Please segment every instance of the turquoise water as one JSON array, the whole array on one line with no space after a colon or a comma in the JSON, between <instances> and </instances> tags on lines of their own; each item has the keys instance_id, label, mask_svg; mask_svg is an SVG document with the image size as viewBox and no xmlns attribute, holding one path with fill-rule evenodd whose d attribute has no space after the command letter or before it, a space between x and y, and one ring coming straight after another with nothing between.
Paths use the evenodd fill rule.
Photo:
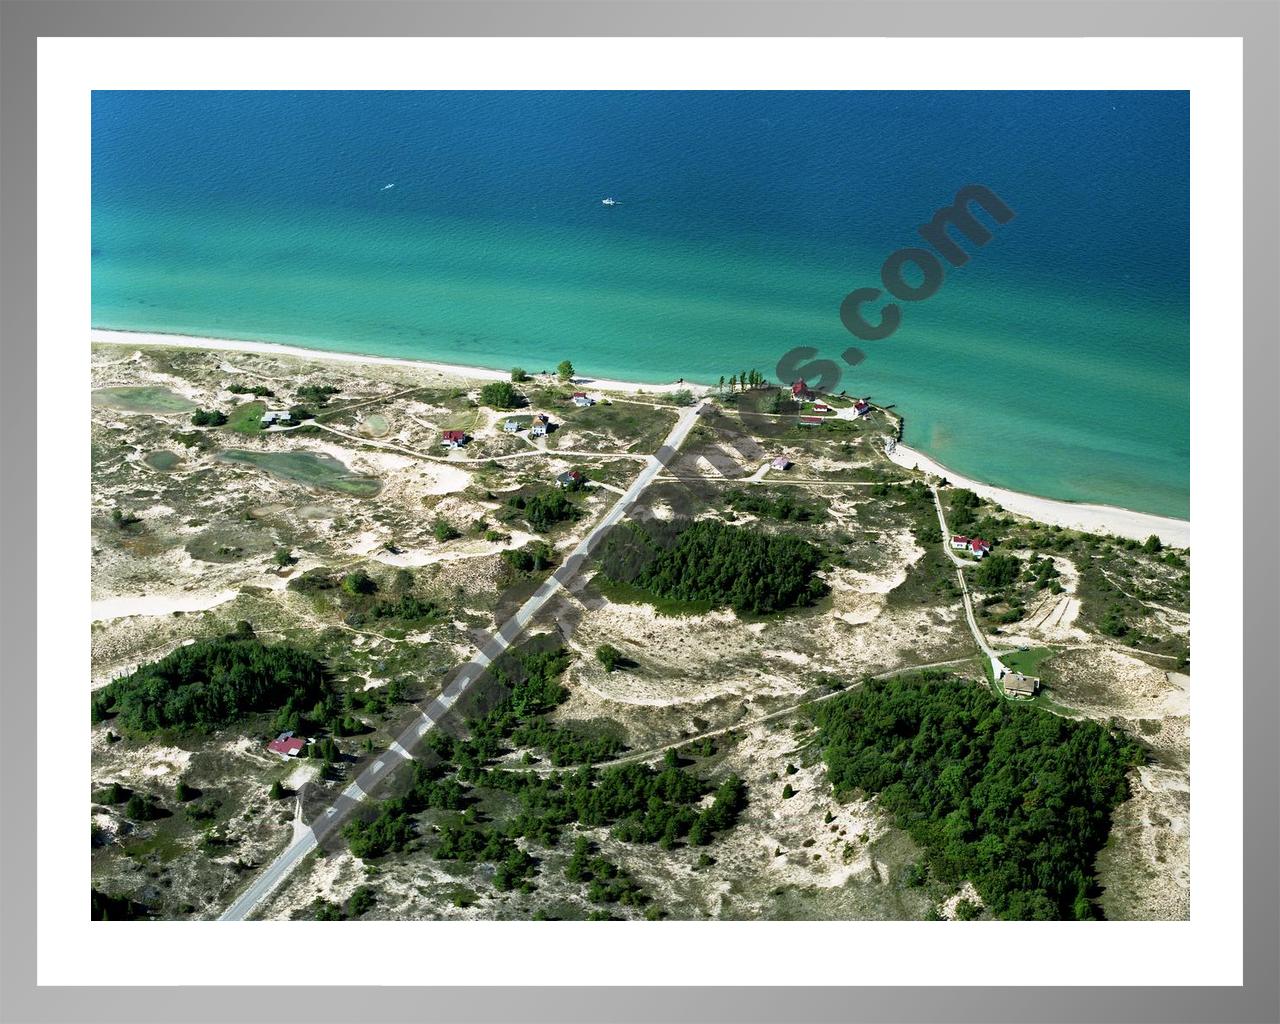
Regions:
<instances>
[{"instance_id":1,"label":"turquoise water","mask_svg":"<svg viewBox=\"0 0 1280 1024\"><path fill-rule=\"evenodd\" d=\"M906 417L906 440L962 473L1028 492L1187 516L1189 456L1187 102L1182 93L658 93L191 93L97 94L94 101L93 322L100 327L275 341L328 349L538 371L569 357L581 373L657 382L681 377L706 383L754 367L771 375L787 350L806 345L831 360L856 343L868 356L838 386L895 405ZM904 303L903 327L885 341L858 342L838 320L839 301L854 287L878 284L880 264L965 183L989 185L1018 213L926 302Z\"/></svg>"}]
</instances>

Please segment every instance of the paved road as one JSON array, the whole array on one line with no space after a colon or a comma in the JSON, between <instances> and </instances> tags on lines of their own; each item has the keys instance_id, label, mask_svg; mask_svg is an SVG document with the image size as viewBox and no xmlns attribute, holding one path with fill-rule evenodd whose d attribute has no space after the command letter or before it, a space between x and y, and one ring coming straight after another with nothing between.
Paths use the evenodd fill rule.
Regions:
<instances>
[{"instance_id":1,"label":"paved road","mask_svg":"<svg viewBox=\"0 0 1280 1024\"><path fill-rule=\"evenodd\" d=\"M420 717L391 744L390 748L349 784L331 806L307 829L296 829L294 841L265 869L218 919L223 920L245 920L318 844L320 834L327 834L373 789L383 771L389 772L402 760L411 758L409 751L430 731L483 674L486 667L505 651L552 596L579 572L596 543L627 514L647 487L670 462L691 431L703 407L699 405L683 411L659 451L649 458L643 470L599 523L580 542L558 570L546 580L472 660L467 663L447 687L421 711Z\"/></svg>"}]
</instances>

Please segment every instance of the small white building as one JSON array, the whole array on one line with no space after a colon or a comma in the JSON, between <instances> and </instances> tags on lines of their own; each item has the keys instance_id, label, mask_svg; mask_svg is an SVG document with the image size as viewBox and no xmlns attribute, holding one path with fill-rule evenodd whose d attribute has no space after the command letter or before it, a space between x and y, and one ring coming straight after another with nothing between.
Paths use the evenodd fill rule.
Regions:
<instances>
[{"instance_id":1,"label":"small white building","mask_svg":"<svg viewBox=\"0 0 1280 1024\"><path fill-rule=\"evenodd\" d=\"M530 427L530 437L536 438L546 436L547 432L547 424L541 421L537 421Z\"/></svg>"},{"instance_id":2,"label":"small white building","mask_svg":"<svg viewBox=\"0 0 1280 1024\"><path fill-rule=\"evenodd\" d=\"M589 407L594 404L594 400L584 392L575 392L572 397L572 400L577 407L584 408Z\"/></svg>"},{"instance_id":3,"label":"small white building","mask_svg":"<svg viewBox=\"0 0 1280 1024\"><path fill-rule=\"evenodd\" d=\"M271 426L279 422L286 422L290 420L291 416L289 410L265 410L261 419L261 427L267 427Z\"/></svg>"},{"instance_id":4,"label":"small white building","mask_svg":"<svg viewBox=\"0 0 1280 1024\"><path fill-rule=\"evenodd\" d=\"M515 419L509 419L503 422L503 428L504 432L513 434L518 432L522 427L519 421Z\"/></svg>"}]
</instances>

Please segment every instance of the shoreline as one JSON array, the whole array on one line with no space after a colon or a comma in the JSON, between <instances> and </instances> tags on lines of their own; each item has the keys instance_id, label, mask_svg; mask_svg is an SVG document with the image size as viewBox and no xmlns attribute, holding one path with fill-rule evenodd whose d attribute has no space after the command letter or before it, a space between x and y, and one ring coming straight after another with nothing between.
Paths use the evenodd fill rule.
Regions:
<instances>
[{"instance_id":1,"label":"shoreline","mask_svg":"<svg viewBox=\"0 0 1280 1024\"><path fill-rule=\"evenodd\" d=\"M1190 521L1101 504L1080 503L1044 497L980 482L951 470L931 457L898 441L885 455L894 465L945 478L950 485L972 490L981 497L995 502L1008 511L1026 516L1040 522L1093 533L1109 533L1119 537L1142 541L1153 534L1159 537L1163 545L1181 548L1190 548Z\"/></svg>"},{"instance_id":2,"label":"shoreline","mask_svg":"<svg viewBox=\"0 0 1280 1024\"><path fill-rule=\"evenodd\" d=\"M510 371L400 357L392 357L257 341L215 338L158 332L140 332L103 328L90 328L91 343L127 346L181 348L218 351L235 351L333 362L374 364L432 371L443 377L461 380L506 381L510 379ZM656 394L674 388L687 389L698 395L707 394L709 387L684 380L675 380L665 383L647 383L588 377L577 373L571 383L604 391L634 394L640 392ZM530 379L556 375L527 371Z\"/></svg>"},{"instance_id":3,"label":"shoreline","mask_svg":"<svg viewBox=\"0 0 1280 1024\"><path fill-rule=\"evenodd\" d=\"M987 484L954 472L939 462L899 441L886 457L896 465L940 476L995 502L1010 511L1044 523L1142 541L1154 533L1166 546L1190 547L1190 521L1108 505L1072 502L1029 494ZM509 380L509 371L413 359L314 349L277 343L200 337L187 335L90 328L90 338L92 343L125 346L181 348L230 352L248 352L330 362L374 364L429 371L453 380ZM711 389L706 386L677 380L664 385L575 376L574 382L581 386L609 392L632 394L642 392L654 394L673 388L687 389L697 395L706 395Z\"/></svg>"}]
</instances>

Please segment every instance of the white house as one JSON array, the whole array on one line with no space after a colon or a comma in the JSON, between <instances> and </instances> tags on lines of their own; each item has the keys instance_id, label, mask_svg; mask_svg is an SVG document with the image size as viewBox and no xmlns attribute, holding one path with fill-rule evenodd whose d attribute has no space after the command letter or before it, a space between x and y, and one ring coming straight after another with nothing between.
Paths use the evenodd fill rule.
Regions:
<instances>
[{"instance_id":1,"label":"white house","mask_svg":"<svg viewBox=\"0 0 1280 1024\"><path fill-rule=\"evenodd\" d=\"M503 422L503 431L509 433L515 434L521 429L521 425L519 421L515 419L509 419Z\"/></svg>"},{"instance_id":2,"label":"white house","mask_svg":"<svg viewBox=\"0 0 1280 1024\"><path fill-rule=\"evenodd\" d=\"M261 421L261 427L268 427L278 422L287 421L291 418L289 410L265 410L262 416Z\"/></svg>"},{"instance_id":3,"label":"white house","mask_svg":"<svg viewBox=\"0 0 1280 1024\"><path fill-rule=\"evenodd\" d=\"M575 392L572 397L574 404L581 408L589 407L594 404L594 400L583 392Z\"/></svg>"}]
</instances>

